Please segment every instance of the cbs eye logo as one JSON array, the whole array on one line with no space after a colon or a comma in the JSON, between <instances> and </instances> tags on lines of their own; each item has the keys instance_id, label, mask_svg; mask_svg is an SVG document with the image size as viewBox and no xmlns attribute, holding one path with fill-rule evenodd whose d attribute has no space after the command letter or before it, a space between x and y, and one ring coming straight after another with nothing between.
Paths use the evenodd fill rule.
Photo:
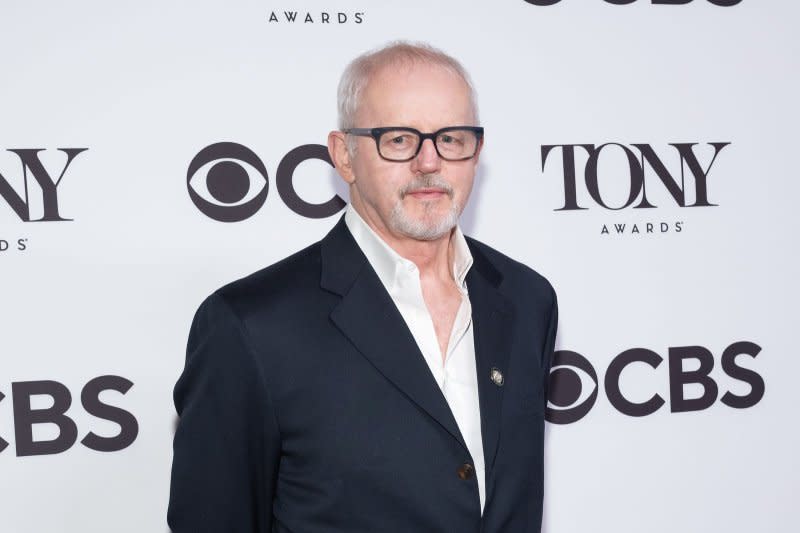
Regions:
<instances>
[{"instance_id":1,"label":"cbs eye logo","mask_svg":"<svg viewBox=\"0 0 800 533\"><path fill-rule=\"evenodd\" d=\"M269 176L265 165L255 152L243 145L232 142L220 142L208 146L199 151L190 162L187 172L187 187L190 199L204 215L221 222L239 222L252 216L261 209L267 198L269 190ZM276 174L276 188L284 204L297 214L312 219L329 217L339 212L345 205L345 201L337 195L322 203L312 203L301 198L295 189L293 179L295 171L303 162L313 159L320 160L332 166L326 147L322 145L310 144L297 147L286 154L278 166Z\"/></svg>"},{"instance_id":2,"label":"cbs eye logo","mask_svg":"<svg viewBox=\"0 0 800 533\"><path fill-rule=\"evenodd\" d=\"M670 413L706 410L718 400L729 407L742 409L754 406L764 397L765 385L763 378L755 371L739 364L741 357L747 356L754 359L761 352L761 347L749 341L734 342L722 352L720 359L722 370L726 377L743 383L736 388L749 387L749 391L744 394L737 394L728 390L719 397L719 383L710 375L715 366L715 359L711 351L702 346L681 346L668 348L668 375ZM562 350L555 352L549 377L548 400L545 416L549 422L557 424L568 424L576 422L586 416L596 403L600 386L598 376L594 368L586 358L577 352ZM659 410L667 401L657 393L642 402L625 396L622 385L624 371L632 364L644 364L656 371L664 360L657 352L643 348L632 348L622 352L613 359L606 371L603 384L608 402L620 413L633 417L647 416Z\"/></svg>"},{"instance_id":3,"label":"cbs eye logo","mask_svg":"<svg viewBox=\"0 0 800 533\"><path fill-rule=\"evenodd\" d=\"M592 408L596 401L598 393L598 380L597 373L587 359L575 352L564 350L555 352L549 379L548 405L546 409L546 417L548 421L559 424L567 424L575 422L584 417ZM587 377L593 381L592 385L587 385Z\"/></svg>"}]
</instances>

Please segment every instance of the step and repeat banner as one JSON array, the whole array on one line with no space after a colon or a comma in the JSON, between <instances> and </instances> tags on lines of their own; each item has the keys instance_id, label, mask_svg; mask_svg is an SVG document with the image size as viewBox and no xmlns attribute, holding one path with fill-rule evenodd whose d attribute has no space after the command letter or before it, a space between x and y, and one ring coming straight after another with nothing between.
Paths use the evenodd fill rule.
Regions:
<instances>
[{"instance_id":1,"label":"step and repeat banner","mask_svg":"<svg viewBox=\"0 0 800 533\"><path fill-rule=\"evenodd\" d=\"M208 293L320 239L340 219L348 192L331 166L324 144L336 121L336 88L341 71L354 56L395 39L427 41L460 59L474 78L486 141L471 202L462 218L463 230L541 272L558 290L561 317L547 413L545 533L800 532L800 432L797 411L800 377L796 332L800 294L798 247L800 179L797 170L800 76L799 3L789 0L461 0L386 2L367 0L26 2L11 0L0 6L0 532L165 532L175 413L170 393L184 363L185 342L193 312Z\"/></svg>"}]
</instances>

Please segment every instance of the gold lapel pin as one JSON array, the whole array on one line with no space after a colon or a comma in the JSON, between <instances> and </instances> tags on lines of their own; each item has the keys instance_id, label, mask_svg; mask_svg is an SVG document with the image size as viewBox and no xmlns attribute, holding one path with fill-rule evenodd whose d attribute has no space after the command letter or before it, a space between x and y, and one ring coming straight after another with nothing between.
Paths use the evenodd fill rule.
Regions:
<instances>
[{"instance_id":1,"label":"gold lapel pin","mask_svg":"<svg viewBox=\"0 0 800 533\"><path fill-rule=\"evenodd\" d=\"M494 384L498 386L498 387L503 386L504 382L504 378L502 373L497 367L491 367L490 377Z\"/></svg>"}]
</instances>

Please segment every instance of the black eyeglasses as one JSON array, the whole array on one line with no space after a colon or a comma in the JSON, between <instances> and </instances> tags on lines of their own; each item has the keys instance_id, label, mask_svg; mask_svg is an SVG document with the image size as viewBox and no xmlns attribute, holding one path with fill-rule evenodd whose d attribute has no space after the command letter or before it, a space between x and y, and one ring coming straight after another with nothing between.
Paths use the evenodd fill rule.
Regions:
<instances>
[{"instance_id":1,"label":"black eyeglasses","mask_svg":"<svg viewBox=\"0 0 800 533\"><path fill-rule=\"evenodd\" d=\"M443 128L431 133L423 133L413 128L403 127L353 128L342 130L346 134L371 137L375 140L376 146L380 157L388 161L397 162L405 162L414 159L418 154L425 139L431 139L439 157L448 161L463 161L473 158L477 152L484 132L483 127L467 126L453 126Z\"/></svg>"}]
</instances>

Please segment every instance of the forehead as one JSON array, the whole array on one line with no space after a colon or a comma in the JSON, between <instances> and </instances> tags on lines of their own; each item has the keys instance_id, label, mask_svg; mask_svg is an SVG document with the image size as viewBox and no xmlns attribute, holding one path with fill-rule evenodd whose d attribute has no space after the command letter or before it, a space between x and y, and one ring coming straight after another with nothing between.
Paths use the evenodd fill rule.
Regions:
<instances>
[{"instance_id":1,"label":"forehead","mask_svg":"<svg viewBox=\"0 0 800 533\"><path fill-rule=\"evenodd\" d=\"M363 96L357 115L358 126L367 127L394 126L408 126L427 131L453 125L471 125L474 121L469 88L464 80L456 73L440 65L421 63L384 66L373 74L364 90Z\"/></svg>"}]
</instances>

